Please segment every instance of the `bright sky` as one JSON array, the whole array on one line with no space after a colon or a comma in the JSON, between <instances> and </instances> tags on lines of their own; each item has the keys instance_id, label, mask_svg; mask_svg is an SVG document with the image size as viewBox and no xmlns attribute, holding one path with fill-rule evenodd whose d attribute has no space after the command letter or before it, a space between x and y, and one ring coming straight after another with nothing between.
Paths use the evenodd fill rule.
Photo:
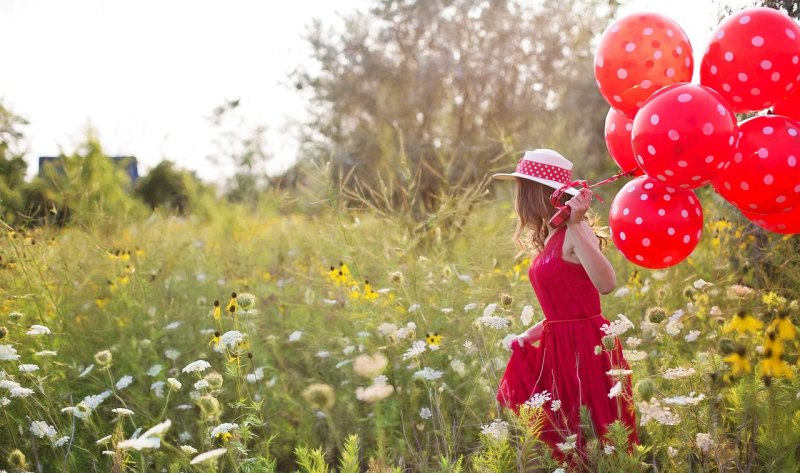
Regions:
<instances>
[{"instance_id":1,"label":"bright sky","mask_svg":"<svg viewBox=\"0 0 800 473\"><path fill-rule=\"evenodd\" d=\"M31 122L24 130L28 144L27 159L34 174L38 157L73 151L89 125L97 131L106 153L138 156L142 174L165 157L211 181L221 174L206 158L216 151L208 118L214 108L228 99L241 98L241 112L248 121L247 129L263 123L269 130L269 150L276 158L275 171L294 162L297 146L296 121L303 118L303 103L285 79L297 65L308 61L308 50L301 36L314 16L328 23L335 22L338 15L366 5L368 0L293 0L289 1L247 0L203 1L195 0L0 0L0 62L4 69L0 75L0 95L5 105ZM688 33L698 59L716 22L717 2L710 0L630 0L619 15L640 10L660 11L678 22Z\"/></svg>"}]
</instances>

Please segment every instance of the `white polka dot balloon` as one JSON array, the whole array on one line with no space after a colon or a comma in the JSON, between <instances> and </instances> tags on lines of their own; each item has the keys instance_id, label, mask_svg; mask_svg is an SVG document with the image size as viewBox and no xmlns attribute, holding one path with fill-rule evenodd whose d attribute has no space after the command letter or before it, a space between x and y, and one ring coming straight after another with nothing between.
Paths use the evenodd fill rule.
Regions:
<instances>
[{"instance_id":1,"label":"white polka dot balloon","mask_svg":"<svg viewBox=\"0 0 800 473\"><path fill-rule=\"evenodd\" d=\"M679 25L666 16L652 12L643 12L625 16L614 21L602 34L595 55L595 77L601 94L611 106L628 117L633 118L640 107L649 96L665 85L690 81L693 73L693 56L688 37Z\"/></svg>"},{"instance_id":2,"label":"white polka dot balloon","mask_svg":"<svg viewBox=\"0 0 800 473\"><path fill-rule=\"evenodd\" d=\"M718 193L729 202L744 212L760 214L774 214L789 211L800 204L800 122L778 115L765 115L751 118L742 122L739 127L741 135L735 157L728 170L721 173L713 184Z\"/></svg>"},{"instance_id":3,"label":"white polka dot balloon","mask_svg":"<svg viewBox=\"0 0 800 473\"><path fill-rule=\"evenodd\" d=\"M633 127L633 121L626 116L610 107L605 123L604 136L608 151L612 158L622 171L635 171L634 175L638 176L643 174L634 156L631 140L631 135Z\"/></svg>"},{"instance_id":4,"label":"white polka dot balloon","mask_svg":"<svg viewBox=\"0 0 800 473\"><path fill-rule=\"evenodd\" d=\"M775 233L788 234L800 234L800 204L787 212L770 215L763 215L750 213L743 211L743 215L758 226L764 229Z\"/></svg>"},{"instance_id":5,"label":"white polka dot balloon","mask_svg":"<svg viewBox=\"0 0 800 473\"><path fill-rule=\"evenodd\" d=\"M609 217L609 223L612 239L619 250L627 259L637 265L653 269L665 268L678 264L691 254L702 236L703 214L700 201L692 190L679 189L645 176L641 176L629 181L618 193L613 200Z\"/></svg>"},{"instance_id":6,"label":"white polka dot balloon","mask_svg":"<svg viewBox=\"0 0 800 473\"><path fill-rule=\"evenodd\" d=\"M800 87L797 87L793 92L774 105L773 110L775 114L785 116L796 120L800 120Z\"/></svg>"},{"instance_id":7,"label":"white polka dot balloon","mask_svg":"<svg viewBox=\"0 0 800 473\"><path fill-rule=\"evenodd\" d=\"M633 122L632 145L637 162L646 174L656 180L684 189L693 189L710 182L730 164L735 152L738 133L735 115L718 93L702 85L684 83L665 87L652 96L640 110Z\"/></svg>"},{"instance_id":8,"label":"white polka dot balloon","mask_svg":"<svg viewBox=\"0 0 800 473\"><path fill-rule=\"evenodd\" d=\"M800 85L800 27L786 14L770 8L759 7L742 10L723 20L714 32L701 62L700 83L714 89L723 95L736 113L759 111L770 107Z\"/></svg>"}]
</instances>

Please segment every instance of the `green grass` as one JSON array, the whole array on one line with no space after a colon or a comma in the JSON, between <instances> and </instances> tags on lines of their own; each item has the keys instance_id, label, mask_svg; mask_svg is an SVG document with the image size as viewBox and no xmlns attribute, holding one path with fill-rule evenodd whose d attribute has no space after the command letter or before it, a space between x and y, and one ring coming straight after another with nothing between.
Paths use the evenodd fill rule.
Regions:
<instances>
[{"instance_id":1,"label":"green grass","mask_svg":"<svg viewBox=\"0 0 800 473\"><path fill-rule=\"evenodd\" d=\"M95 228L44 229L8 234L0 243L1 326L8 332L0 343L16 350L20 360L0 361L6 388L15 384L34 391L28 397L11 397L11 390L0 386L0 470L17 471L23 453L27 471L488 471L524 471L532 466L555 468L529 428L531 422L513 418L497 406L493 395L508 356L502 339L527 328L519 317L526 304L534 306L534 323L542 318L522 261L513 261L513 214L507 197L418 225L368 212L319 211L312 215L293 214L271 204L256 212L235 206L225 206L214 219L159 217ZM622 444L607 456L599 443L588 457L594 471L620 471L644 462L671 471L796 471L800 438L796 337L781 343L793 379L773 378L765 385L759 350L775 311L790 310L790 319L797 325L797 237L763 236L735 219L727 226L717 220L734 212L702 194L707 221L703 241L688 260L666 271L643 270L623 260L613 247L607 252L618 273L618 294L603 297L604 312L611 321L622 312L636 325L621 338L639 337L644 360L633 362L633 382L653 381L652 398L637 390L635 402L666 407L664 398L704 395L695 406L670 405L680 422L664 426L654 419L639 427L642 446L627 453ZM380 382L393 386L386 397L373 402L357 399L357 388L381 389L373 379L358 374L352 364L358 355L380 353L387 359ZM158 449L121 449L120 442L169 419ZM724 328L741 308L764 318L764 327L756 334L724 333ZM740 344L755 370L734 378L724 356ZM109 394L85 420L61 411L90 395ZM224 310L233 293L255 295L255 307L232 315ZM220 353L214 350L214 334L238 330L247 338ZM495 315L507 319L509 327L497 330L476 322L490 304L497 304ZM430 332L441 335L439 349L403 356ZM480 433L497 418L508 421L508 436ZM662 378L666 368L695 368L694 375L674 380ZM195 455L220 448L226 449L218 458L190 466ZM667 319L648 326L645 315L650 308L663 307ZM199 374L181 371L194 360L207 360L212 367ZM56 433L37 437L31 430L32 421L45 421ZM338 284L329 271L345 262L351 275ZM223 423L237 424L228 436L211 437L211 430ZM738 297L728 287L737 284L753 288L752 294ZM103 368L94 356L109 349L113 361ZM47 327L51 334L26 335L33 324ZM213 316L213 300L220 300L223 311L219 322ZM135 414L119 418L113 408L129 408ZM124 376L134 377L129 387L114 386ZM19 372L20 364L37 364L37 371ZM183 387L171 391L166 379L176 378ZM210 386L195 392L194 384L205 377ZM376 294L365 297L365 279ZM684 338L693 330L700 332L692 342ZM709 433L709 450L700 448ZM682 309L680 321L668 319Z\"/></svg>"}]
</instances>

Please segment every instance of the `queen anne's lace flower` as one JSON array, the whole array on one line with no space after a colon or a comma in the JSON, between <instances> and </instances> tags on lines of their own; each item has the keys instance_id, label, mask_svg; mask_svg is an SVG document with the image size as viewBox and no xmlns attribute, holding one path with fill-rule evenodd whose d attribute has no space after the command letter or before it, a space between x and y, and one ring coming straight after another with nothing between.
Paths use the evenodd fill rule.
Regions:
<instances>
[{"instance_id":1,"label":"queen anne's lace flower","mask_svg":"<svg viewBox=\"0 0 800 473\"><path fill-rule=\"evenodd\" d=\"M551 399L551 394L546 390L538 393L534 393L529 400L524 403L532 408L541 408L545 403Z\"/></svg>"},{"instance_id":2,"label":"queen anne's lace flower","mask_svg":"<svg viewBox=\"0 0 800 473\"><path fill-rule=\"evenodd\" d=\"M426 367L414 373L412 377L414 379L423 379L429 381L433 381L438 379L442 377L443 373L442 371L436 370L429 367Z\"/></svg>"},{"instance_id":3,"label":"queen anne's lace flower","mask_svg":"<svg viewBox=\"0 0 800 473\"><path fill-rule=\"evenodd\" d=\"M210 363L204 360L196 360L183 368L181 372L187 373L202 372L211 367Z\"/></svg>"},{"instance_id":4,"label":"queen anne's lace flower","mask_svg":"<svg viewBox=\"0 0 800 473\"><path fill-rule=\"evenodd\" d=\"M480 433L495 440L501 441L507 438L509 433L509 424L505 421L500 420L496 418L491 424L483 425Z\"/></svg>"},{"instance_id":5,"label":"queen anne's lace flower","mask_svg":"<svg viewBox=\"0 0 800 473\"><path fill-rule=\"evenodd\" d=\"M686 368L679 367L666 370L661 376L665 379L678 379L692 376L696 374L696 370L690 367Z\"/></svg>"}]
</instances>

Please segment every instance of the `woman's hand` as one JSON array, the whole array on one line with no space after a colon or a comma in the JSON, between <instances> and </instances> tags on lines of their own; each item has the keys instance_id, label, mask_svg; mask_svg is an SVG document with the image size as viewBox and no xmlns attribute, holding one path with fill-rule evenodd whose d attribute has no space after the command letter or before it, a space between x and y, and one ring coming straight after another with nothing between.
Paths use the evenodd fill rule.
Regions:
<instances>
[{"instance_id":1,"label":"woman's hand","mask_svg":"<svg viewBox=\"0 0 800 473\"><path fill-rule=\"evenodd\" d=\"M531 344L537 341L541 338L543 330L543 321L541 321L526 331L509 340L507 346L508 349L512 349L514 344L517 343L521 348L527 344Z\"/></svg>"},{"instance_id":2,"label":"woman's hand","mask_svg":"<svg viewBox=\"0 0 800 473\"><path fill-rule=\"evenodd\" d=\"M570 217L567 223L572 224L578 223L582 221L590 206L593 195L593 192L587 188L582 188L578 191L579 192L565 203L571 208Z\"/></svg>"}]
</instances>

